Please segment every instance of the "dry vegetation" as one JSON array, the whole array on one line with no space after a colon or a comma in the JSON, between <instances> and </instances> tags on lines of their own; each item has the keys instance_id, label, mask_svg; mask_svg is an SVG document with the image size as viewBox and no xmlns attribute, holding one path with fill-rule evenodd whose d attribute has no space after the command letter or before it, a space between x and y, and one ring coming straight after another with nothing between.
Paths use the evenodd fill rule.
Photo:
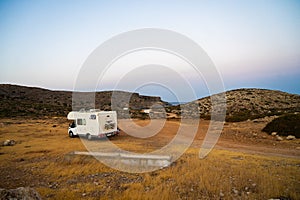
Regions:
<instances>
[{"instance_id":1,"label":"dry vegetation","mask_svg":"<svg viewBox=\"0 0 300 200\"><path fill-rule=\"evenodd\" d=\"M275 119L266 125L266 127L262 130L270 134L272 134L272 132L277 132L278 135L286 136L290 135L294 135L295 137L300 138L300 113L295 113L297 114L289 114L281 116Z\"/></svg>"},{"instance_id":2,"label":"dry vegetation","mask_svg":"<svg viewBox=\"0 0 300 200\"><path fill-rule=\"evenodd\" d=\"M117 171L105 166L92 157L70 157L66 156L69 152L76 150L86 150L79 138L70 139L67 134L68 122L63 118L49 118L37 120L15 119L0 119L0 141L7 139L14 139L17 145L0 147L0 188L14 188L22 186L29 186L35 188L44 199L196 199L265 199L279 197L284 197L296 200L300 198L300 159L299 140L285 141L279 141L261 130L268 122L252 122L226 123L222 135L216 148L203 160L198 159L199 148L209 121L202 121L197 135L193 144L182 157L169 167L164 169L149 173L133 174ZM164 129L157 136L144 140L131 137L122 132L120 136L110 139L124 149L140 152L161 147L173 137L178 127L179 121L167 121ZM146 125L148 121L135 121L141 125ZM93 142L104 143L107 141L92 141Z\"/></svg>"}]
</instances>

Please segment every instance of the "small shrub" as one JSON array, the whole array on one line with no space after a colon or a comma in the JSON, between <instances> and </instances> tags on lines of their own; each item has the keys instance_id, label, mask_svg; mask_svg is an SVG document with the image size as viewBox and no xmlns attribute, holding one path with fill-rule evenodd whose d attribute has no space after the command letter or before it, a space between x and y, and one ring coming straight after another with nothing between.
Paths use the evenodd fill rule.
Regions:
<instances>
[{"instance_id":1,"label":"small shrub","mask_svg":"<svg viewBox=\"0 0 300 200\"><path fill-rule=\"evenodd\" d=\"M296 114L287 114L273 120L269 123L266 126L262 131L266 132L269 134L271 134L273 132L277 132L278 135L284 136L293 135L297 138L300 138L300 113Z\"/></svg>"},{"instance_id":2,"label":"small shrub","mask_svg":"<svg viewBox=\"0 0 300 200\"><path fill-rule=\"evenodd\" d=\"M242 110L238 112L234 112L232 116L228 116L227 114L226 118L226 122L238 122L245 121L249 119L253 119L254 117L251 113L251 111L246 109L240 109Z\"/></svg>"}]
</instances>

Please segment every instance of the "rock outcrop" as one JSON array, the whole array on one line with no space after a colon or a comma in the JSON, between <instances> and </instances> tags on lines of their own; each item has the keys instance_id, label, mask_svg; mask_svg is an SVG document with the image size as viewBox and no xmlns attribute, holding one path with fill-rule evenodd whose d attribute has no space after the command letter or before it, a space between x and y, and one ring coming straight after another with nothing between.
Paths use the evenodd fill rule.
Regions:
<instances>
[{"instance_id":1,"label":"rock outcrop","mask_svg":"<svg viewBox=\"0 0 300 200\"><path fill-rule=\"evenodd\" d=\"M4 189L0 188L0 200L41 200L41 198L38 192L32 188L26 187L20 187L16 189Z\"/></svg>"}]
</instances>

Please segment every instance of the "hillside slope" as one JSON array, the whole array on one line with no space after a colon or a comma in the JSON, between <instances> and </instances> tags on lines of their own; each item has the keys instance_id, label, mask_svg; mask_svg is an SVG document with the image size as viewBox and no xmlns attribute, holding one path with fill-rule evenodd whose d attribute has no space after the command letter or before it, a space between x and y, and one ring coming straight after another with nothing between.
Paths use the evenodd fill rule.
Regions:
<instances>
[{"instance_id":1,"label":"hillside slope","mask_svg":"<svg viewBox=\"0 0 300 200\"><path fill-rule=\"evenodd\" d=\"M5 84L0 84L0 117L34 116L36 117L51 116L66 116L68 112L72 110L72 92L68 91L55 91L33 87L28 87L15 85ZM168 105L168 103L161 100L160 97L142 96L137 93L133 93L118 91L116 91L117 96L126 97L130 98L129 104L125 102L121 102L119 106L123 108L125 107L130 108L131 113L134 117L138 117L139 113L135 110L139 110L143 108L148 108L154 104L158 104L164 106ZM103 92L96 92L95 101L96 108L100 108L102 110L110 110L112 91L107 91ZM80 108L78 104L75 108L78 110L82 108L88 109L92 107L82 105ZM88 95L89 93L83 93Z\"/></svg>"},{"instance_id":2,"label":"hillside slope","mask_svg":"<svg viewBox=\"0 0 300 200\"><path fill-rule=\"evenodd\" d=\"M52 116L66 116L68 112L72 110L72 104L76 111L82 108L90 109L91 106L84 104L80 104L80 100L76 103L72 102L72 91L55 91L33 87L29 87L5 84L0 84L0 117L35 116L35 117ZM260 89L239 89L226 92L226 102L227 106L226 115L226 121L243 121L249 119L261 118L266 116L279 115L289 113L300 112L300 95L291 94L279 91ZM149 108L154 105L160 105L165 107L168 118L180 119L180 105L176 106L171 106L166 102L162 101L160 97L143 96L136 93L132 93L120 91L115 91L117 98L123 99L130 98L129 104L124 101L119 101L118 107L122 109L118 111L119 118L123 118L123 112L122 108L128 108L132 118L149 118L148 114L141 112L142 109ZM206 97L189 103L197 107L188 114L192 118L197 117L197 112L200 113L201 118L210 119L211 101L211 97ZM104 92L96 92L95 101L95 107L104 110L111 110L111 101L112 91L106 91ZM91 93L83 93L87 95Z\"/></svg>"},{"instance_id":3,"label":"hillside slope","mask_svg":"<svg viewBox=\"0 0 300 200\"><path fill-rule=\"evenodd\" d=\"M226 113L226 121L243 121L248 119L252 119L261 118L266 116L279 115L287 113L300 112L300 95L291 94L284 92L272 90L262 89L238 89L225 92L227 108ZM206 97L193 102L193 103L197 103L200 105L199 108L200 115L207 119L210 115L211 105L211 101L210 97Z\"/></svg>"}]
</instances>

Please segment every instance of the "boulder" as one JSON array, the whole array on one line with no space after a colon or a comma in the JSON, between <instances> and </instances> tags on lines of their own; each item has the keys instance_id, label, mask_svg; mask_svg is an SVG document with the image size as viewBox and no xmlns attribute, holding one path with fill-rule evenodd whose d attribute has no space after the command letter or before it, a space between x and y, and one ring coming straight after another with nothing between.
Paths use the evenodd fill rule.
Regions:
<instances>
[{"instance_id":1,"label":"boulder","mask_svg":"<svg viewBox=\"0 0 300 200\"><path fill-rule=\"evenodd\" d=\"M278 141L282 141L283 139L283 138L277 135L276 140Z\"/></svg>"},{"instance_id":2,"label":"boulder","mask_svg":"<svg viewBox=\"0 0 300 200\"><path fill-rule=\"evenodd\" d=\"M256 123L262 122L262 120L260 119L254 119L253 122Z\"/></svg>"},{"instance_id":3,"label":"boulder","mask_svg":"<svg viewBox=\"0 0 300 200\"><path fill-rule=\"evenodd\" d=\"M271 134L272 136L276 136L277 134L277 132L272 132Z\"/></svg>"},{"instance_id":4,"label":"boulder","mask_svg":"<svg viewBox=\"0 0 300 200\"><path fill-rule=\"evenodd\" d=\"M13 146L17 143L13 140L7 140L3 142L3 146Z\"/></svg>"},{"instance_id":5,"label":"boulder","mask_svg":"<svg viewBox=\"0 0 300 200\"><path fill-rule=\"evenodd\" d=\"M32 188L26 187L20 187L16 189L6 189L0 188L0 199L3 200L21 199L24 200L41 200L41 198L38 192Z\"/></svg>"},{"instance_id":6,"label":"boulder","mask_svg":"<svg viewBox=\"0 0 300 200\"><path fill-rule=\"evenodd\" d=\"M293 140L297 138L293 135L288 135L286 138L286 140Z\"/></svg>"}]
</instances>

